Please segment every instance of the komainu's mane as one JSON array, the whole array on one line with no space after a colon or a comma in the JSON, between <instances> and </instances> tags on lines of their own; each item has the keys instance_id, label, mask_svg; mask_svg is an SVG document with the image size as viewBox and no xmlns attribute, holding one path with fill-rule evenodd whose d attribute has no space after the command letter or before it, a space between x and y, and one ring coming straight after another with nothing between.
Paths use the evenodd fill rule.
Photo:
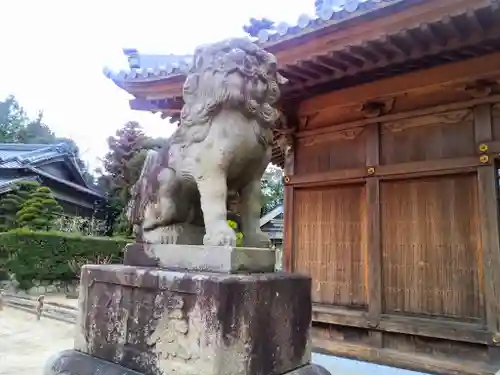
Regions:
<instances>
[{"instance_id":1,"label":"komainu's mane","mask_svg":"<svg viewBox=\"0 0 500 375\"><path fill-rule=\"evenodd\" d=\"M247 117L255 119L262 128L273 128L280 115L275 105L280 95L279 85L287 81L277 71L276 57L260 49L249 40L250 39L231 39L210 45L197 48L194 55L192 68L184 84L183 89L184 106L182 110L179 128L173 135L171 141L176 144L189 144L203 141L209 132L211 121L222 108L232 108L241 110Z\"/></svg>"}]
</instances>

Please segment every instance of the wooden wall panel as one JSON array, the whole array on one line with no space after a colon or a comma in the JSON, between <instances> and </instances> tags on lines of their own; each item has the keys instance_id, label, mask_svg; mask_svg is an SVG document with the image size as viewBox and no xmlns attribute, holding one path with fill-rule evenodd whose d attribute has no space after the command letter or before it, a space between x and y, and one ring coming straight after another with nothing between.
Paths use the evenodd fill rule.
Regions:
<instances>
[{"instance_id":1,"label":"wooden wall panel","mask_svg":"<svg viewBox=\"0 0 500 375\"><path fill-rule=\"evenodd\" d=\"M365 193L364 185L345 185L311 189L294 189L294 271L309 274L312 278L312 296L314 302L342 306L365 308L367 303L366 277L367 269L366 254Z\"/></svg>"},{"instance_id":2,"label":"wooden wall panel","mask_svg":"<svg viewBox=\"0 0 500 375\"><path fill-rule=\"evenodd\" d=\"M381 202L382 240L382 270L383 306L384 312L395 312L430 315L439 315L464 319L484 318L484 305L480 273L482 260L478 218L477 178L475 174L466 174L399 181L383 181L380 186Z\"/></svg>"},{"instance_id":3,"label":"wooden wall panel","mask_svg":"<svg viewBox=\"0 0 500 375\"><path fill-rule=\"evenodd\" d=\"M381 157L380 162L385 165L390 164L461 157L475 155L474 132L472 111L468 109L456 111L426 116L417 117L391 122L384 123L382 127L381 142Z\"/></svg>"},{"instance_id":4,"label":"wooden wall panel","mask_svg":"<svg viewBox=\"0 0 500 375\"><path fill-rule=\"evenodd\" d=\"M365 165L365 136L363 128L355 128L326 134L299 139L296 146L295 175L305 174L327 172L333 170L355 168Z\"/></svg>"}]
</instances>

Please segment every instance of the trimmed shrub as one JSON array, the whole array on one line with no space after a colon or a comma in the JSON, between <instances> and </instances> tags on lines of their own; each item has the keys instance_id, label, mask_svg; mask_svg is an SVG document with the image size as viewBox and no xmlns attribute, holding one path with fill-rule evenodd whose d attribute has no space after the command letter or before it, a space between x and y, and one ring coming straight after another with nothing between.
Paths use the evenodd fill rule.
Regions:
<instances>
[{"instance_id":1,"label":"trimmed shrub","mask_svg":"<svg viewBox=\"0 0 500 375\"><path fill-rule=\"evenodd\" d=\"M17 212L21 209L22 205L30 198L31 194L37 190L41 185L35 181L25 181L23 182L19 182L15 184L13 190L0 198L0 232L4 232L17 227L16 216Z\"/></svg>"},{"instance_id":2,"label":"trimmed shrub","mask_svg":"<svg viewBox=\"0 0 500 375\"><path fill-rule=\"evenodd\" d=\"M55 220L58 214L62 213L62 208L54 197L50 189L41 185L35 192L31 193L29 199L24 202L16 215L16 220L20 228L21 227L39 231L52 229Z\"/></svg>"},{"instance_id":3,"label":"trimmed shrub","mask_svg":"<svg viewBox=\"0 0 500 375\"><path fill-rule=\"evenodd\" d=\"M89 237L57 232L35 232L24 229L18 229L0 234L0 268L4 268L15 275L17 281L22 289L29 289L37 282L53 283L58 282L69 283L78 277L70 266L73 259L87 259L91 261L100 257L110 257L112 263L122 263L122 250L129 241L121 238L97 237Z\"/></svg>"}]
</instances>

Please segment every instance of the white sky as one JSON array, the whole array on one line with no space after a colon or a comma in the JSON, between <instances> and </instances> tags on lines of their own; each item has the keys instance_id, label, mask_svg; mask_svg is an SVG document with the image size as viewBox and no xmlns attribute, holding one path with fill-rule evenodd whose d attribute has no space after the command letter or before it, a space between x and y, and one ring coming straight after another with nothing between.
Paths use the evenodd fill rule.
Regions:
<instances>
[{"instance_id":1,"label":"white sky","mask_svg":"<svg viewBox=\"0 0 500 375\"><path fill-rule=\"evenodd\" d=\"M315 0L140 0L0 0L0 100L13 93L32 117L39 109L44 111L46 123L60 136L73 138L80 147L83 158L93 167L98 166L98 158L106 152L106 138L129 120L138 120L150 136L169 136L175 127L157 115L129 109L129 95L117 87L101 73L105 65L117 71L128 66L121 48L132 47L144 53L163 53L190 54L198 44L214 41L233 36L243 35L242 27L250 17L267 17L277 22L283 21L295 24L301 13L313 14Z\"/></svg>"}]
</instances>

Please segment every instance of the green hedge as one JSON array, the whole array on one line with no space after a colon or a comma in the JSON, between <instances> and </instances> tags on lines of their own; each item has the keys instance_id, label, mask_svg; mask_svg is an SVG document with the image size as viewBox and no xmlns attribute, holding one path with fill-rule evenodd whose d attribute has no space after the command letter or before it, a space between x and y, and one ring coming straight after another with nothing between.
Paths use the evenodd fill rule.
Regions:
<instances>
[{"instance_id":1,"label":"green hedge","mask_svg":"<svg viewBox=\"0 0 500 375\"><path fill-rule=\"evenodd\" d=\"M5 269L14 274L22 289L29 289L35 282L44 282L48 283L59 282L68 282L75 279L76 276L67 263L71 260L76 258L95 259L97 255L105 257L112 256L112 263L120 263L122 259L122 250L129 241L121 238L95 237L80 236L57 232L35 232L23 229L0 233L0 267Z\"/></svg>"}]
</instances>

